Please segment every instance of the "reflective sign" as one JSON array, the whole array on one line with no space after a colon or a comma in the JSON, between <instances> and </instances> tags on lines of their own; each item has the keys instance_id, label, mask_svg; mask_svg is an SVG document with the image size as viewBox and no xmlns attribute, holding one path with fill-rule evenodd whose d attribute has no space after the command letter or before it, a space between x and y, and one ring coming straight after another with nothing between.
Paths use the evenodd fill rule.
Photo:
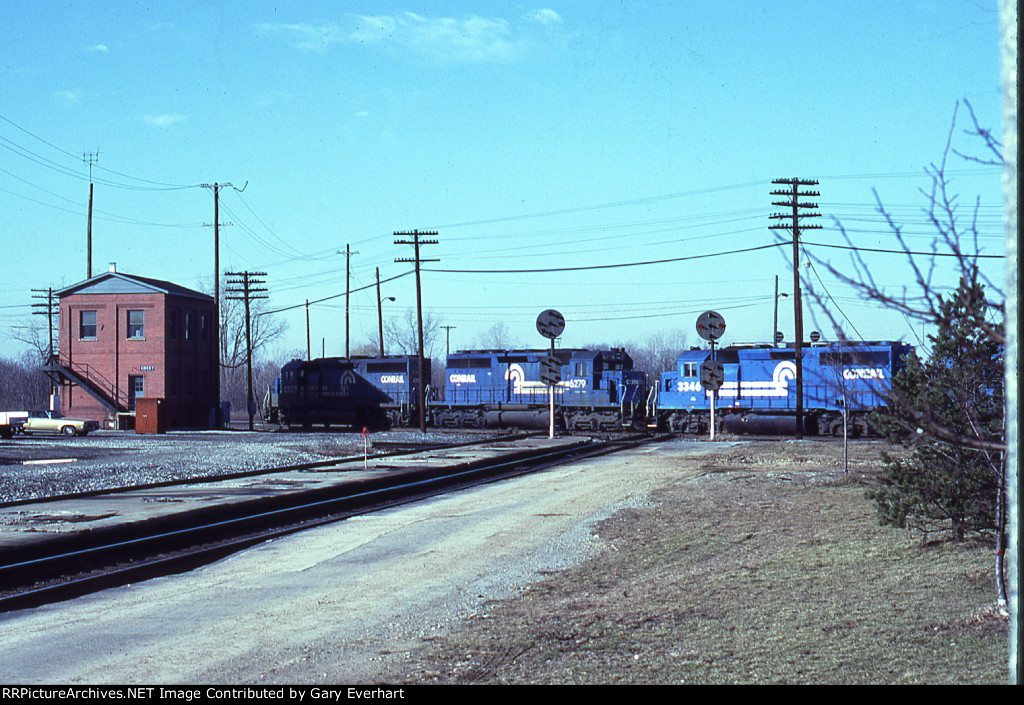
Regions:
<instances>
[{"instance_id":1,"label":"reflective sign","mask_svg":"<svg viewBox=\"0 0 1024 705\"><path fill-rule=\"evenodd\" d=\"M553 386L558 384L561 380L561 362L557 357L549 356L541 359L539 362L540 367L539 376L541 382L548 386Z\"/></svg>"},{"instance_id":2,"label":"reflective sign","mask_svg":"<svg viewBox=\"0 0 1024 705\"><path fill-rule=\"evenodd\" d=\"M555 339L561 335L565 327L565 320L561 313L555 310L544 310L538 317L536 324L538 332L543 336L550 339Z\"/></svg>"},{"instance_id":3,"label":"reflective sign","mask_svg":"<svg viewBox=\"0 0 1024 705\"><path fill-rule=\"evenodd\" d=\"M714 311L706 311L697 318L696 330L702 339L709 340L716 340L721 337L725 330L725 322L723 317L718 313Z\"/></svg>"},{"instance_id":4,"label":"reflective sign","mask_svg":"<svg viewBox=\"0 0 1024 705\"><path fill-rule=\"evenodd\" d=\"M712 391L716 391L720 389L724 381L724 368L721 362L709 359L703 362L700 368L700 381L702 386L706 389Z\"/></svg>"}]
</instances>

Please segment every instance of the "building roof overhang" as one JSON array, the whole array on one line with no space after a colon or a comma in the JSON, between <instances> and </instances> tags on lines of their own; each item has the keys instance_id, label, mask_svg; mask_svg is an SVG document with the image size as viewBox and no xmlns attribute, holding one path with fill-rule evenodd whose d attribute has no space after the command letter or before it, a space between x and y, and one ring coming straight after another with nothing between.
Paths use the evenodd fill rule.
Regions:
<instances>
[{"instance_id":1,"label":"building roof overhang","mask_svg":"<svg viewBox=\"0 0 1024 705\"><path fill-rule=\"evenodd\" d=\"M196 299L212 303L213 297L191 289L170 282L116 272L105 272L55 292L59 298L81 293L102 294L156 293Z\"/></svg>"}]
</instances>

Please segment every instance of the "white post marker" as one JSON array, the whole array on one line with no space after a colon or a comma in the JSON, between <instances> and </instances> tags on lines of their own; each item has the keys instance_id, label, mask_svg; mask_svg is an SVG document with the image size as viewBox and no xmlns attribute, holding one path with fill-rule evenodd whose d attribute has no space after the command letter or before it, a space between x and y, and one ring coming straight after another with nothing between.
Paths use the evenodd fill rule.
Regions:
<instances>
[{"instance_id":1,"label":"white post marker","mask_svg":"<svg viewBox=\"0 0 1024 705\"><path fill-rule=\"evenodd\" d=\"M710 435L709 440L714 442L715 436L715 401L716 393L712 390L711 394L710 409L710 417L709 421Z\"/></svg>"},{"instance_id":2,"label":"white post marker","mask_svg":"<svg viewBox=\"0 0 1024 705\"><path fill-rule=\"evenodd\" d=\"M539 377L541 382L549 387L549 438L554 438L554 390L561 380L561 362L554 354L553 344L552 346L551 355L545 358L539 359Z\"/></svg>"},{"instance_id":3,"label":"white post marker","mask_svg":"<svg viewBox=\"0 0 1024 705\"><path fill-rule=\"evenodd\" d=\"M549 387L549 440L553 440L555 437L555 384ZM554 354L554 339L551 342L551 349L552 357Z\"/></svg>"},{"instance_id":4,"label":"white post marker","mask_svg":"<svg viewBox=\"0 0 1024 705\"><path fill-rule=\"evenodd\" d=\"M713 441L715 437L715 401L717 392L721 387L724 380L724 368L721 362L711 358L707 358L702 364L700 368L700 383L710 396L710 418L709 422L710 432L709 440ZM713 356L714 341L711 341Z\"/></svg>"},{"instance_id":5,"label":"white post marker","mask_svg":"<svg viewBox=\"0 0 1024 705\"><path fill-rule=\"evenodd\" d=\"M364 442L364 470L368 469L368 444L370 433L367 427L364 427L361 432Z\"/></svg>"}]
</instances>

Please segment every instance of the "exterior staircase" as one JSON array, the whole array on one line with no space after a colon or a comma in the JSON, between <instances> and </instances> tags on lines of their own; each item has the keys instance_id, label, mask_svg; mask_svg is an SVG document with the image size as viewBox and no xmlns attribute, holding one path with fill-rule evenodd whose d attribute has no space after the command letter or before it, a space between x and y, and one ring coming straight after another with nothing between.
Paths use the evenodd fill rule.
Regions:
<instances>
[{"instance_id":1,"label":"exterior staircase","mask_svg":"<svg viewBox=\"0 0 1024 705\"><path fill-rule=\"evenodd\" d=\"M75 384L99 402L104 408L113 413L124 413L130 411L127 395L124 391L118 390L115 384L106 378L90 365L63 360L57 355L52 355L43 367L44 372L54 381L58 383L65 381Z\"/></svg>"}]
</instances>

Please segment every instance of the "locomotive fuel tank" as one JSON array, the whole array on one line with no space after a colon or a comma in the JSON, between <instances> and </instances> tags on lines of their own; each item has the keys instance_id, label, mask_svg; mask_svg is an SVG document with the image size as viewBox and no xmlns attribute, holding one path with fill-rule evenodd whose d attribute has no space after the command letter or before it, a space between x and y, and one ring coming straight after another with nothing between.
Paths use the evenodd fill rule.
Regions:
<instances>
[{"instance_id":1,"label":"locomotive fuel tank","mask_svg":"<svg viewBox=\"0 0 1024 705\"><path fill-rule=\"evenodd\" d=\"M780 436L792 436L796 434L797 424L795 415L776 415L750 413L746 414L729 414L724 417L723 429L728 433L737 434ZM817 435L818 431L817 420L815 416L804 416L804 433L810 435Z\"/></svg>"}]
</instances>

